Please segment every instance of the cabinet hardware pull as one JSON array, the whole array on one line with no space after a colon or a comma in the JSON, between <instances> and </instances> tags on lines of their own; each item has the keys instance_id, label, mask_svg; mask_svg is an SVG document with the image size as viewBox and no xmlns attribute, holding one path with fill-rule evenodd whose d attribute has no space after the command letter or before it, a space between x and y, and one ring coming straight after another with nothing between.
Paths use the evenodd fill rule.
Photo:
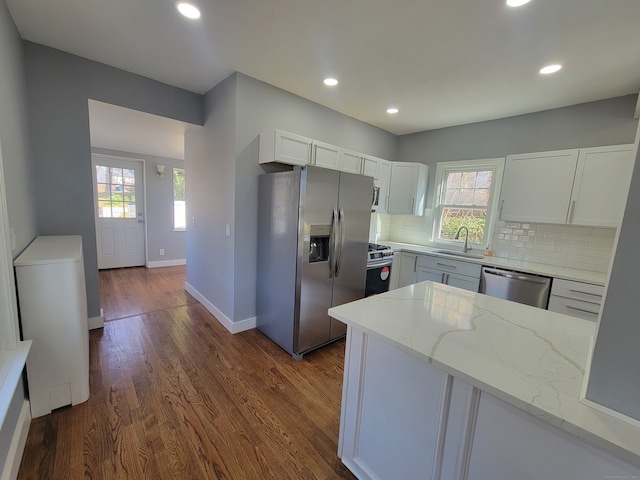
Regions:
<instances>
[{"instance_id":1,"label":"cabinet hardware pull","mask_svg":"<svg viewBox=\"0 0 640 480\"><path fill-rule=\"evenodd\" d=\"M417 270L417 265L418 257L416 254L414 261L414 266L413 271L416 272Z\"/></svg>"},{"instance_id":2,"label":"cabinet hardware pull","mask_svg":"<svg viewBox=\"0 0 640 480\"><path fill-rule=\"evenodd\" d=\"M446 273L446 278L445 282L448 286L449 282L448 284L449 280L449 275L450 274Z\"/></svg>"},{"instance_id":3,"label":"cabinet hardware pull","mask_svg":"<svg viewBox=\"0 0 640 480\"><path fill-rule=\"evenodd\" d=\"M566 305L567 308L573 310L577 311L591 314L595 315L599 315L599 312L595 312L588 310L575 307L568 305Z\"/></svg>"},{"instance_id":4,"label":"cabinet hardware pull","mask_svg":"<svg viewBox=\"0 0 640 480\"><path fill-rule=\"evenodd\" d=\"M569 291L572 293L588 295L597 297L602 298L602 295L588 292L570 289Z\"/></svg>"},{"instance_id":5,"label":"cabinet hardware pull","mask_svg":"<svg viewBox=\"0 0 640 480\"><path fill-rule=\"evenodd\" d=\"M415 201L415 197L412 197L411 212L412 214L414 211Z\"/></svg>"},{"instance_id":6,"label":"cabinet hardware pull","mask_svg":"<svg viewBox=\"0 0 640 480\"><path fill-rule=\"evenodd\" d=\"M576 202L574 199L571 203L569 213L569 218L567 223L573 223L573 219L575 208Z\"/></svg>"},{"instance_id":7,"label":"cabinet hardware pull","mask_svg":"<svg viewBox=\"0 0 640 480\"><path fill-rule=\"evenodd\" d=\"M441 276L441 283L444 284L445 282L445 273L443 272Z\"/></svg>"},{"instance_id":8,"label":"cabinet hardware pull","mask_svg":"<svg viewBox=\"0 0 640 480\"><path fill-rule=\"evenodd\" d=\"M437 262L437 265L445 267L450 268L456 269L457 267L453 265L446 264Z\"/></svg>"},{"instance_id":9,"label":"cabinet hardware pull","mask_svg":"<svg viewBox=\"0 0 640 480\"><path fill-rule=\"evenodd\" d=\"M504 199L502 199L500 203L500 205L498 215L498 220L502 220L502 214L504 203Z\"/></svg>"}]
</instances>

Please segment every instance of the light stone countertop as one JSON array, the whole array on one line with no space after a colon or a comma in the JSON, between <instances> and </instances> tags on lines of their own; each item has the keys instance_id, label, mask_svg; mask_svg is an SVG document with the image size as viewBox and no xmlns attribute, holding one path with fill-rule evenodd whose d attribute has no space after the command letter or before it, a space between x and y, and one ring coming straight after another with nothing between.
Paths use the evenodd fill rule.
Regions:
<instances>
[{"instance_id":1,"label":"light stone countertop","mask_svg":"<svg viewBox=\"0 0 640 480\"><path fill-rule=\"evenodd\" d=\"M356 329L361 330L532 415L537 418L635 465L640 467L640 422L619 418L580 402L582 388L596 327L596 323L432 282L426 281L329 309L329 315Z\"/></svg>"},{"instance_id":2,"label":"light stone countertop","mask_svg":"<svg viewBox=\"0 0 640 480\"><path fill-rule=\"evenodd\" d=\"M568 280L579 281L604 286L607 279L607 274L571 268L524 261L506 259L493 256L485 256L481 259L457 256L450 256L435 252L446 248L417 245L385 241L379 241L382 243L390 246L396 251L402 251L440 256L483 265L520 271L524 273L530 273L544 275L556 278L560 278ZM482 252L474 250L471 253L479 256Z\"/></svg>"}]
</instances>

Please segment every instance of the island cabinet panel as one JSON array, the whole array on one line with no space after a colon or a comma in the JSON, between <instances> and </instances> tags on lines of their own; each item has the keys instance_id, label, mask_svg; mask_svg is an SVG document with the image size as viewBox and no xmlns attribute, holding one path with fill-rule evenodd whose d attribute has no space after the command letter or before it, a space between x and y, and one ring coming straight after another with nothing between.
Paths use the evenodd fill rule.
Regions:
<instances>
[{"instance_id":1,"label":"island cabinet panel","mask_svg":"<svg viewBox=\"0 0 640 480\"><path fill-rule=\"evenodd\" d=\"M344 464L360 479L417 479L431 478L434 467L440 463L441 415L447 375L415 358L400 351L386 343L362 332L349 330L347 339L349 359L345 359L345 381L343 385L343 394L339 454Z\"/></svg>"},{"instance_id":2,"label":"island cabinet panel","mask_svg":"<svg viewBox=\"0 0 640 480\"><path fill-rule=\"evenodd\" d=\"M591 479L639 478L640 470L537 419L483 392L480 399L476 420L474 437L468 469L467 480L506 479L533 480L546 479L580 480Z\"/></svg>"}]
</instances>

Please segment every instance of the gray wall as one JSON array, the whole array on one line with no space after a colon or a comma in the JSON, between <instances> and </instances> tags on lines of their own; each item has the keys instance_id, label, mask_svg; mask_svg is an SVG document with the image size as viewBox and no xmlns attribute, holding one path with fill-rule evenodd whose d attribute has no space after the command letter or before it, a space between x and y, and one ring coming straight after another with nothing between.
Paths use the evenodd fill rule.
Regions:
<instances>
[{"instance_id":1,"label":"gray wall","mask_svg":"<svg viewBox=\"0 0 640 480\"><path fill-rule=\"evenodd\" d=\"M88 312L90 317L99 315L99 295L89 129L88 98L174 119L201 125L203 121L202 96L76 56L30 42L24 42L27 89L29 97L29 122L35 169L34 178L37 191L36 202L38 233L43 235L76 234L82 235L87 289Z\"/></svg>"},{"instance_id":2,"label":"gray wall","mask_svg":"<svg viewBox=\"0 0 640 480\"><path fill-rule=\"evenodd\" d=\"M145 188L146 205L145 218L145 224L147 232L147 259L151 262L182 260L186 259L185 246L185 231L173 231L173 168L185 168L183 160L125 151L93 147L91 152L121 157L144 160L146 181ZM156 168L158 164L165 165L165 174L163 178L156 178ZM160 257L159 250L165 249L165 255Z\"/></svg>"},{"instance_id":3,"label":"gray wall","mask_svg":"<svg viewBox=\"0 0 640 480\"><path fill-rule=\"evenodd\" d=\"M611 99L502 119L423 132L399 137L399 160L425 163L431 166L430 171L428 201L429 208L433 203L432 193L434 184L436 162L501 157L511 154L524 153L618 144L630 144L634 142L637 122L633 117L636 103L637 95L628 95Z\"/></svg>"},{"instance_id":4,"label":"gray wall","mask_svg":"<svg viewBox=\"0 0 640 480\"><path fill-rule=\"evenodd\" d=\"M186 135L187 199L188 217L197 216L196 227L187 226L187 281L228 317L235 322L255 317L257 230L257 192L258 176L273 167L261 167L258 163L258 135L278 128L365 153L393 160L396 156L396 136L244 75L234 74L206 95L206 122L203 130ZM231 237L223 236L226 223L231 225Z\"/></svg>"},{"instance_id":5,"label":"gray wall","mask_svg":"<svg viewBox=\"0 0 640 480\"><path fill-rule=\"evenodd\" d=\"M638 288L640 284L640 255L638 251L638 245L640 237L640 224L638 220L640 211L640 150L636 160L622 226L619 235L616 253L613 263L595 345L587 394L588 399L636 419L640 421L640 324L638 310Z\"/></svg>"},{"instance_id":6,"label":"gray wall","mask_svg":"<svg viewBox=\"0 0 640 480\"><path fill-rule=\"evenodd\" d=\"M0 136L3 162L3 174L6 186L6 193L9 226L14 229L16 236L16 248L12 251L13 259L30 243L37 234L36 218L33 199L35 192L31 179L32 170L28 131L27 103L22 42L4 1L0 1ZM10 408L0 431L0 472L5 463L13 433L16 427L20 409L25 398L23 387L21 381L14 393Z\"/></svg>"},{"instance_id":7,"label":"gray wall","mask_svg":"<svg viewBox=\"0 0 640 480\"><path fill-rule=\"evenodd\" d=\"M205 123L203 128L186 132L185 147L187 222L186 249L187 255L187 282L191 285L229 318L234 319L233 303L234 299L234 248L233 239L236 233L232 229L230 238L225 236L225 224L233 225L235 204L235 173L236 87L235 76L230 76L205 95Z\"/></svg>"}]
</instances>

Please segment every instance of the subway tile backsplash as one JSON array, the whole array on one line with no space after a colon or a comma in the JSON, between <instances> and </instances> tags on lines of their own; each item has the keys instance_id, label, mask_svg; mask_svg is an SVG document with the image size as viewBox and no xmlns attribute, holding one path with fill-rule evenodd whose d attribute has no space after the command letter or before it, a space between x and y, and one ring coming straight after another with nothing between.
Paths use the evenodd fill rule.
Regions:
<instances>
[{"instance_id":1,"label":"subway tile backsplash","mask_svg":"<svg viewBox=\"0 0 640 480\"><path fill-rule=\"evenodd\" d=\"M498 221L495 229L492 242L494 256L498 257L566 267L603 273L607 273L612 253L616 230L612 228L582 227L563 225L511 222ZM372 214L370 240L378 243L386 241L424 245L430 245L432 223L430 211L424 216Z\"/></svg>"},{"instance_id":2,"label":"subway tile backsplash","mask_svg":"<svg viewBox=\"0 0 640 480\"><path fill-rule=\"evenodd\" d=\"M584 227L565 225L522 223L499 221L496 226L493 239L493 245L494 255L503 258L528 261L603 273L607 273L612 253L616 230L612 228Z\"/></svg>"}]
</instances>

